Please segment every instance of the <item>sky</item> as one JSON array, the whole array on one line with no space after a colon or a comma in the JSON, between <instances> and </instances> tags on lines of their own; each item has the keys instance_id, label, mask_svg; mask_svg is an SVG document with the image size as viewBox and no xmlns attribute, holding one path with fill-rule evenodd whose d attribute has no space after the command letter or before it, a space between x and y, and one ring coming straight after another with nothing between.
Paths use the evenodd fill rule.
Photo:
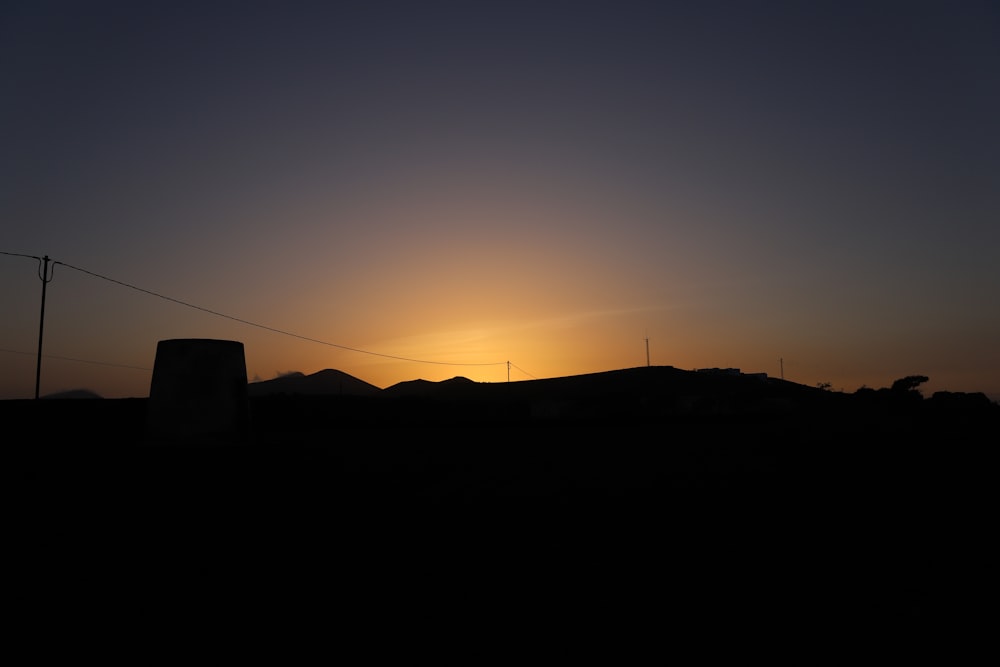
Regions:
<instances>
[{"instance_id":1,"label":"sky","mask_svg":"<svg viewBox=\"0 0 1000 667\"><path fill-rule=\"evenodd\" d=\"M0 16L0 400L86 388L108 398L148 396L157 343L168 338L240 340L250 381L335 368L382 388L407 380L521 381L646 366L734 368L848 392L916 374L929 377L921 390L982 392L1000 401L1000 7L989 1L631 2L295 2L150 0L139 2L7 0Z\"/></svg>"}]
</instances>

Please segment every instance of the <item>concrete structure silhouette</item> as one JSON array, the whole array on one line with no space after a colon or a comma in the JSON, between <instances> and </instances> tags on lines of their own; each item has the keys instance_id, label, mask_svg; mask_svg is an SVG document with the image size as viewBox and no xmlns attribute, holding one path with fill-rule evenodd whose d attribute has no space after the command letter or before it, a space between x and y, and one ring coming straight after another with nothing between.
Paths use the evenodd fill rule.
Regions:
<instances>
[{"instance_id":1,"label":"concrete structure silhouette","mask_svg":"<svg viewBox=\"0 0 1000 667\"><path fill-rule=\"evenodd\" d=\"M171 339L158 342L147 408L146 444L185 444L208 445L247 444L250 437L249 403L244 348L242 342L210 339Z\"/></svg>"}]
</instances>

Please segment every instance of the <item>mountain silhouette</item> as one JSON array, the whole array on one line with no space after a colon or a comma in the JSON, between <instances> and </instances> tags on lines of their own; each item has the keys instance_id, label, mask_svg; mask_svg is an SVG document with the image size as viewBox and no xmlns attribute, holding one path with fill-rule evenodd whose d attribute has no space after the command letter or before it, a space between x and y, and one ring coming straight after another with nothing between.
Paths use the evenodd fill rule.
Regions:
<instances>
[{"instance_id":1,"label":"mountain silhouette","mask_svg":"<svg viewBox=\"0 0 1000 667\"><path fill-rule=\"evenodd\" d=\"M464 377L459 376L447 380L434 382L422 379L400 382L383 390L383 395L395 397L444 397L449 395L454 396L466 396L475 391L475 386L481 384Z\"/></svg>"},{"instance_id":2,"label":"mountain silhouette","mask_svg":"<svg viewBox=\"0 0 1000 667\"><path fill-rule=\"evenodd\" d=\"M382 389L341 371L332 369L326 369L310 375L299 373L293 373L265 381L248 383L248 396L255 397L274 395L324 395L369 396L377 395Z\"/></svg>"},{"instance_id":3,"label":"mountain silhouette","mask_svg":"<svg viewBox=\"0 0 1000 667\"><path fill-rule=\"evenodd\" d=\"M858 425L873 414L906 416L907 424L917 429L916 412L941 415L972 411L995 414L1000 408L983 396L944 391L925 399L917 390L885 389L843 393L759 374L744 374L735 369L684 370L669 366L647 366L562 377L505 382L477 382L460 376L439 382L422 379L401 382L382 389L332 368L311 375L293 374L248 386L257 423L299 424L304 429L307 423L322 424L335 417L340 424L357 423L401 424L414 422L500 424L520 421L633 423L637 420L652 423L675 418L707 419L792 417L822 424L830 420ZM309 401L293 408L287 401L278 404L268 399L281 396Z\"/></svg>"},{"instance_id":4,"label":"mountain silhouette","mask_svg":"<svg viewBox=\"0 0 1000 667\"><path fill-rule=\"evenodd\" d=\"M735 369L682 370L671 366L647 366L561 377L510 382L477 382L460 375L440 382L421 379L400 382L383 389L341 371L328 369L309 375L294 373L267 381L251 383L247 387L258 432L273 431L292 424L301 432L331 423L409 424L414 422L448 424L535 422L633 420L655 420L672 417L710 417L730 415L776 415L841 405L849 396L758 374L744 374Z\"/></svg>"},{"instance_id":5,"label":"mountain silhouette","mask_svg":"<svg viewBox=\"0 0 1000 667\"><path fill-rule=\"evenodd\" d=\"M46 395L41 397L43 399L99 399L103 397L98 394L88 389L74 389Z\"/></svg>"}]
</instances>

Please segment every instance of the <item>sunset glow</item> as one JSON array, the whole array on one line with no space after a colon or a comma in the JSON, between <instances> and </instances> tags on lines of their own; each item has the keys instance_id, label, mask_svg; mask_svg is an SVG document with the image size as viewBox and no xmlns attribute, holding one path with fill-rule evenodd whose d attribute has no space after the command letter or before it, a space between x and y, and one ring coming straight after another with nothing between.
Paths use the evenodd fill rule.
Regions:
<instances>
[{"instance_id":1,"label":"sunset glow","mask_svg":"<svg viewBox=\"0 0 1000 667\"><path fill-rule=\"evenodd\" d=\"M372 8L309 3L295 10L266 3L157 4L13 3L0 14L0 71L9 83L2 118L0 399L34 396L42 291L37 256L57 262L46 290L41 393L87 388L107 398L147 396L157 341L172 338L217 338L244 342L250 380L335 368L382 388L412 379L507 382L645 366L730 367L851 392L919 372L931 378L922 390L980 391L1000 401L1000 180L1000 49L975 6L923 5L878 13L863 2L757 10L738 2L714 12L672 3L488 4L476 11L435 3Z\"/></svg>"}]
</instances>

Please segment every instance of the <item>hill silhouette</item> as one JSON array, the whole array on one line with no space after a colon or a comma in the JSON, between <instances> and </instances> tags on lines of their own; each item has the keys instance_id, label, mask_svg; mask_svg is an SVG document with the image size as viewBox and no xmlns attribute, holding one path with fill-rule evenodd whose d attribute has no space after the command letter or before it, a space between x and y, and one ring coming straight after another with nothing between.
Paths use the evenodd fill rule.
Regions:
<instances>
[{"instance_id":1,"label":"hill silhouette","mask_svg":"<svg viewBox=\"0 0 1000 667\"><path fill-rule=\"evenodd\" d=\"M706 411L725 411L741 403L744 410L787 411L803 405L825 405L844 408L853 406L900 405L901 401L922 401L938 410L988 410L998 404L981 392L939 391L926 400L915 388L925 376L910 376L896 380L891 387L879 389L863 387L850 394L757 374L743 374L733 369L684 370L669 366L647 366L562 377L494 383L477 382L461 376L441 381L418 379L400 382L383 389L340 370L326 369L307 375L300 372L292 372L270 380L247 383L247 395L254 399L273 397L351 397L410 398L483 401L516 399L542 401L574 401L607 397L619 402L629 395L648 401L651 396L672 403L671 413ZM98 399L104 398L92 390L80 388L42 395L45 400ZM18 398L0 402L17 405Z\"/></svg>"},{"instance_id":2,"label":"hill silhouette","mask_svg":"<svg viewBox=\"0 0 1000 667\"><path fill-rule=\"evenodd\" d=\"M338 370L327 369L308 375L297 372L284 375L271 380L248 383L248 392L249 396L260 396L280 394L293 395L333 395L370 396L382 391L378 387Z\"/></svg>"},{"instance_id":3,"label":"hill silhouette","mask_svg":"<svg viewBox=\"0 0 1000 667\"><path fill-rule=\"evenodd\" d=\"M461 376L441 381L419 379L401 382L382 389L341 371L328 369L309 375L295 373L270 380L250 384L250 395L259 397L280 394L292 394L306 396L364 396L454 398L487 400L512 397L536 399L558 397L579 398L619 394L659 393L689 396L735 394L764 397L814 397L828 393L816 388L778 379L712 369L695 371L678 369L670 366L649 366L553 378L494 383L477 382Z\"/></svg>"},{"instance_id":4,"label":"hill silhouette","mask_svg":"<svg viewBox=\"0 0 1000 667\"><path fill-rule=\"evenodd\" d=\"M434 396L455 396L459 395L470 396L476 391L475 387L480 384L461 376L457 376L447 380L435 382L420 379L398 383L383 390L383 394L387 396L419 396L423 397Z\"/></svg>"},{"instance_id":5,"label":"hill silhouette","mask_svg":"<svg viewBox=\"0 0 1000 667\"><path fill-rule=\"evenodd\" d=\"M97 393L87 389L73 389L41 396L42 399L99 399L103 397Z\"/></svg>"}]
</instances>

